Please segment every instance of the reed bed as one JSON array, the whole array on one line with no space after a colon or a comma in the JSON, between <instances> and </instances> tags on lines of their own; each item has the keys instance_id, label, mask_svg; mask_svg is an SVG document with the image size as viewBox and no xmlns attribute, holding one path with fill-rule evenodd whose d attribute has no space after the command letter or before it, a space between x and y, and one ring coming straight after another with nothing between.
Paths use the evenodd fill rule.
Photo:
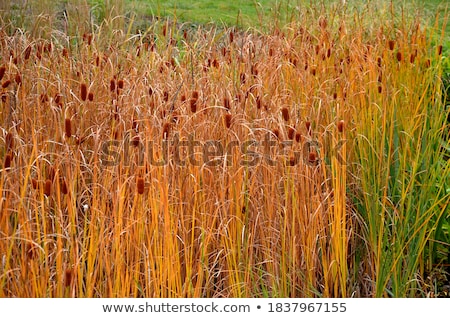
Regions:
<instances>
[{"instance_id":1,"label":"reed bed","mask_svg":"<svg viewBox=\"0 0 450 318\"><path fill-rule=\"evenodd\" d=\"M0 209L0 297L379 297L434 296L438 282L432 274L441 271L447 242L439 240L448 228L449 199L448 182L450 163L444 160L441 145L448 130L442 95L442 39L416 17L406 17L391 10L387 19L373 21L371 12L360 13L318 8L300 11L294 22L264 33L251 29L207 27L192 28L169 20L156 20L146 32L135 35L102 25L91 32L72 37L55 31L52 37L36 37L25 31L12 34L0 29L1 134Z\"/></svg>"}]
</instances>

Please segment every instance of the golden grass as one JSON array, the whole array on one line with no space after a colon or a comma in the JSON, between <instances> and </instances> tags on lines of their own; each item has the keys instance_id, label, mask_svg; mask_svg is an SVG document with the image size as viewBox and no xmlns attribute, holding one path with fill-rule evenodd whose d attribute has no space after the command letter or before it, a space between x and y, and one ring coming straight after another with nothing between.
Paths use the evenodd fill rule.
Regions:
<instances>
[{"instance_id":1,"label":"golden grass","mask_svg":"<svg viewBox=\"0 0 450 318\"><path fill-rule=\"evenodd\" d=\"M394 21L368 22L366 17L310 11L302 19L266 35L253 31L207 29L187 30L169 22L157 22L142 36L128 36L119 31L108 33L100 27L97 31L71 39L58 36L49 41L26 34L0 34L0 61L2 138L6 146L2 152L0 223L0 296L7 297L324 297L376 296L377 275L381 275L381 240L370 236L380 232L364 228L353 196L369 190L369 182L362 179L360 154L377 145L370 144L355 152L355 141L362 136L371 142L385 134L391 112L379 110L393 105L387 102L398 95L398 89L406 92L396 104L404 128L420 123L409 119L425 116L420 108L434 98L427 88L439 68L433 48L419 22L394 26ZM378 228L385 226L374 221L369 225ZM389 206L386 193L381 204ZM414 274L424 274L418 267Z\"/></svg>"}]
</instances>

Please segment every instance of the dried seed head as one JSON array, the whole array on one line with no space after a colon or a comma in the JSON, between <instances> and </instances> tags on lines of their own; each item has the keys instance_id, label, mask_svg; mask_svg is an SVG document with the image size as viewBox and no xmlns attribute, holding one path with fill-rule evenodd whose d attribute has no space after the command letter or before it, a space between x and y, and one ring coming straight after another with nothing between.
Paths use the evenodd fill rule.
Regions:
<instances>
[{"instance_id":1,"label":"dried seed head","mask_svg":"<svg viewBox=\"0 0 450 318\"><path fill-rule=\"evenodd\" d=\"M140 142L140 136L138 135L136 135L132 137L131 142L132 146L137 147L139 146Z\"/></svg>"},{"instance_id":2,"label":"dried seed head","mask_svg":"<svg viewBox=\"0 0 450 318\"><path fill-rule=\"evenodd\" d=\"M283 107L281 110L282 116L284 120L284 121L288 122L290 118L289 111L286 107Z\"/></svg>"},{"instance_id":3,"label":"dried seed head","mask_svg":"<svg viewBox=\"0 0 450 318\"><path fill-rule=\"evenodd\" d=\"M395 41L393 40L389 40L388 42L388 46L391 51L394 49L395 45Z\"/></svg>"},{"instance_id":4,"label":"dried seed head","mask_svg":"<svg viewBox=\"0 0 450 318\"><path fill-rule=\"evenodd\" d=\"M230 30L229 37L229 41L231 44L234 40L234 34L233 30Z\"/></svg>"},{"instance_id":5,"label":"dried seed head","mask_svg":"<svg viewBox=\"0 0 450 318\"><path fill-rule=\"evenodd\" d=\"M305 124L308 134L312 135L311 134L311 123L310 121L306 121Z\"/></svg>"},{"instance_id":6,"label":"dried seed head","mask_svg":"<svg viewBox=\"0 0 450 318\"><path fill-rule=\"evenodd\" d=\"M415 62L416 54L412 53L410 56L410 63L413 64Z\"/></svg>"},{"instance_id":7,"label":"dried seed head","mask_svg":"<svg viewBox=\"0 0 450 318\"><path fill-rule=\"evenodd\" d=\"M111 79L110 82L110 91L113 92L116 90L116 84L115 79Z\"/></svg>"},{"instance_id":8,"label":"dried seed head","mask_svg":"<svg viewBox=\"0 0 450 318\"><path fill-rule=\"evenodd\" d=\"M344 131L345 125L344 120L340 120L337 125L338 132L342 133Z\"/></svg>"},{"instance_id":9,"label":"dried seed head","mask_svg":"<svg viewBox=\"0 0 450 318\"><path fill-rule=\"evenodd\" d=\"M170 129L170 123L167 122L163 125L162 134L163 139L167 139L169 135Z\"/></svg>"},{"instance_id":10,"label":"dried seed head","mask_svg":"<svg viewBox=\"0 0 450 318\"><path fill-rule=\"evenodd\" d=\"M293 127L289 127L288 130L288 137L291 141L292 140L295 138L295 132L296 132L294 128Z\"/></svg>"},{"instance_id":11,"label":"dried seed head","mask_svg":"<svg viewBox=\"0 0 450 318\"><path fill-rule=\"evenodd\" d=\"M54 98L54 101L57 105L61 107L62 106L62 102L63 96L60 94L56 94Z\"/></svg>"},{"instance_id":12,"label":"dried seed head","mask_svg":"<svg viewBox=\"0 0 450 318\"><path fill-rule=\"evenodd\" d=\"M380 93L381 95L382 91L382 87L380 84L378 87L378 93Z\"/></svg>"},{"instance_id":13,"label":"dried seed head","mask_svg":"<svg viewBox=\"0 0 450 318\"><path fill-rule=\"evenodd\" d=\"M6 71L6 68L3 64L0 68L0 80L2 80Z\"/></svg>"},{"instance_id":14,"label":"dried seed head","mask_svg":"<svg viewBox=\"0 0 450 318\"><path fill-rule=\"evenodd\" d=\"M81 83L80 86L80 96L82 101L86 101L87 97L87 87L85 83Z\"/></svg>"},{"instance_id":15,"label":"dried seed head","mask_svg":"<svg viewBox=\"0 0 450 318\"><path fill-rule=\"evenodd\" d=\"M198 99L193 97L190 100L190 106L191 112L195 113L197 111L197 107Z\"/></svg>"},{"instance_id":16,"label":"dried seed head","mask_svg":"<svg viewBox=\"0 0 450 318\"><path fill-rule=\"evenodd\" d=\"M12 154L10 153L8 153L5 155L4 164L3 168L5 169L10 168L12 160Z\"/></svg>"},{"instance_id":17,"label":"dried seed head","mask_svg":"<svg viewBox=\"0 0 450 318\"><path fill-rule=\"evenodd\" d=\"M25 50L24 53L24 60L28 60L30 56L31 52L31 48L32 48L30 44Z\"/></svg>"},{"instance_id":18,"label":"dried seed head","mask_svg":"<svg viewBox=\"0 0 450 318\"><path fill-rule=\"evenodd\" d=\"M44 193L47 197L51 195L52 187L52 180L48 179L45 182L44 189Z\"/></svg>"},{"instance_id":19,"label":"dried seed head","mask_svg":"<svg viewBox=\"0 0 450 318\"><path fill-rule=\"evenodd\" d=\"M91 92L89 92L88 96L88 100L92 102L94 98L94 94Z\"/></svg>"},{"instance_id":20,"label":"dried seed head","mask_svg":"<svg viewBox=\"0 0 450 318\"><path fill-rule=\"evenodd\" d=\"M12 150L14 147L14 138L12 133L10 132L9 131L6 135L5 140L5 145L7 150Z\"/></svg>"},{"instance_id":21,"label":"dried seed head","mask_svg":"<svg viewBox=\"0 0 450 318\"><path fill-rule=\"evenodd\" d=\"M279 129L276 128L272 130L272 132L279 140L280 138L280 133Z\"/></svg>"},{"instance_id":22,"label":"dried seed head","mask_svg":"<svg viewBox=\"0 0 450 318\"><path fill-rule=\"evenodd\" d=\"M31 179L32 188L35 190L38 188L38 180L34 178Z\"/></svg>"},{"instance_id":23,"label":"dried seed head","mask_svg":"<svg viewBox=\"0 0 450 318\"><path fill-rule=\"evenodd\" d=\"M69 287L71 286L73 281L74 281L74 270L72 269L66 269L64 275L64 285L65 287Z\"/></svg>"},{"instance_id":24,"label":"dried seed head","mask_svg":"<svg viewBox=\"0 0 450 318\"><path fill-rule=\"evenodd\" d=\"M295 166L297 164L297 160L296 156L292 155L294 156L290 156L289 161L289 166Z\"/></svg>"},{"instance_id":25,"label":"dried seed head","mask_svg":"<svg viewBox=\"0 0 450 318\"><path fill-rule=\"evenodd\" d=\"M144 180L144 178L142 177L137 177L137 190L138 194L142 195L144 192L145 185Z\"/></svg>"},{"instance_id":26,"label":"dried seed head","mask_svg":"<svg viewBox=\"0 0 450 318\"><path fill-rule=\"evenodd\" d=\"M2 83L2 87L5 88L6 88L10 85L11 81L9 79L7 80L6 81Z\"/></svg>"},{"instance_id":27,"label":"dried seed head","mask_svg":"<svg viewBox=\"0 0 450 318\"><path fill-rule=\"evenodd\" d=\"M230 101L228 97L229 96L224 96L223 99L224 107L229 110L230 110L231 106L230 105Z\"/></svg>"},{"instance_id":28,"label":"dried seed head","mask_svg":"<svg viewBox=\"0 0 450 318\"><path fill-rule=\"evenodd\" d=\"M69 118L65 118L65 134L67 138L70 138L72 135L72 128L71 119Z\"/></svg>"},{"instance_id":29,"label":"dried seed head","mask_svg":"<svg viewBox=\"0 0 450 318\"><path fill-rule=\"evenodd\" d=\"M224 124L226 128L230 128L231 127L232 119L232 115L229 113L228 113L224 115Z\"/></svg>"},{"instance_id":30,"label":"dried seed head","mask_svg":"<svg viewBox=\"0 0 450 318\"><path fill-rule=\"evenodd\" d=\"M119 79L121 80L118 80L117 85L118 89L123 89L124 85L124 83L123 79Z\"/></svg>"},{"instance_id":31,"label":"dried seed head","mask_svg":"<svg viewBox=\"0 0 450 318\"><path fill-rule=\"evenodd\" d=\"M68 193L68 189L66 181L64 178L61 178L60 181L60 190L62 194L66 195Z\"/></svg>"},{"instance_id":32,"label":"dried seed head","mask_svg":"<svg viewBox=\"0 0 450 318\"><path fill-rule=\"evenodd\" d=\"M298 132L295 134L295 138L296 142L301 142L302 140L302 136L300 132Z\"/></svg>"},{"instance_id":33,"label":"dried seed head","mask_svg":"<svg viewBox=\"0 0 450 318\"><path fill-rule=\"evenodd\" d=\"M440 45L437 47L437 52L438 56L441 56L442 55L442 51L443 47L444 46Z\"/></svg>"},{"instance_id":34,"label":"dried seed head","mask_svg":"<svg viewBox=\"0 0 450 318\"><path fill-rule=\"evenodd\" d=\"M399 62L401 62L403 58L402 54L399 50L396 55L398 63Z\"/></svg>"},{"instance_id":35,"label":"dried seed head","mask_svg":"<svg viewBox=\"0 0 450 318\"><path fill-rule=\"evenodd\" d=\"M317 162L317 153L315 151L311 151L308 156L308 159L309 163L314 164Z\"/></svg>"},{"instance_id":36,"label":"dried seed head","mask_svg":"<svg viewBox=\"0 0 450 318\"><path fill-rule=\"evenodd\" d=\"M22 82L22 78L20 72L17 72L15 76L15 81L17 85L20 85Z\"/></svg>"}]
</instances>

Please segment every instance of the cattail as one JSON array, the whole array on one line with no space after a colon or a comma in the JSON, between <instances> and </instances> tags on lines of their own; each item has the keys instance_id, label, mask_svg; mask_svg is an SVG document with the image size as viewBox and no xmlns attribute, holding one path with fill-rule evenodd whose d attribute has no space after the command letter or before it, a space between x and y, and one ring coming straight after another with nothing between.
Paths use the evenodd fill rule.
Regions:
<instances>
[{"instance_id":1,"label":"cattail","mask_svg":"<svg viewBox=\"0 0 450 318\"><path fill-rule=\"evenodd\" d=\"M256 105L257 109L261 109L262 105L262 98L259 96L257 96L256 101Z\"/></svg>"},{"instance_id":2,"label":"cattail","mask_svg":"<svg viewBox=\"0 0 450 318\"><path fill-rule=\"evenodd\" d=\"M416 54L412 53L410 56L410 63L413 64L415 62Z\"/></svg>"},{"instance_id":3,"label":"cattail","mask_svg":"<svg viewBox=\"0 0 450 318\"><path fill-rule=\"evenodd\" d=\"M60 181L60 189L61 193L65 195L68 194L68 189L66 181L64 178L61 178Z\"/></svg>"},{"instance_id":4,"label":"cattail","mask_svg":"<svg viewBox=\"0 0 450 318\"><path fill-rule=\"evenodd\" d=\"M308 159L309 163L314 164L316 163L317 159L317 153L314 151L310 151L309 156L308 154Z\"/></svg>"},{"instance_id":5,"label":"cattail","mask_svg":"<svg viewBox=\"0 0 450 318\"><path fill-rule=\"evenodd\" d=\"M282 116L284 120L284 121L288 122L290 118L289 111L286 107L283 107L281 110Z\"/></svg>"},{"instance_id":6,"label":"cattail","mask_svg":"<svg viewBox=\"0 0 450 318\"><path fill-rule=\"evenodd\" d=\"M38 255L37 251L38 249L32 244L31 243L27 243L25 247L26 254L27 258L31 260L31 259L35 259Z\"/></svg>"},{"instance_id":7,"label":"cattail","mask_svg":"<svg viewBox=\"0 0 450 318\"><path fill-rule=\"evenodd\" d=\"M399 62L401 62L403 58L402 55L402 54L399 50L396 55L398 63Z\"/></svg>"},{"instance_id":8,"label":"cattail","mask_svg":"<svg viewBox=\"0 0 450 318\"><path fill-rule=\"evenodd\" d=\"M308 134L312 135L311 134L311 123L310 121L306 121L305 124L306 128L308 132Z\"/></svg>"},{"instance_id":9,"label":"cattail","mask_svg":"<svg viewBox=\"0 0 450 318\"><path fill-rule=\"evenodd\" d=\"M342 133L343 132L345 127L344 120L340 120L337 125L338 131L338 132Z\"/></svg>"},{"instance_id":10,"label":"cattail","mask_svg":"<svg viewBox=\"0 0 450 318\"><path fill-rule=\"evenodd\" d=\"M382 87L380 84L378 87L378 93L380 93L381 95L382 91Z\"/></svg>"},{"instance_id":11,"label":"cattail","mask_svg":"<svg viewBox=\"0 0 450 318\"><path fill-rule=\"evenodd\" d=\"M62 100L63 96L60 94L56 94L54 98L54 102L59 106L61 107L62 105Z\"/></svg>"},{"instance_id":12,"label":"cattail","mask_svg":"<svg viewBox=\"0 0 450 318\"><path fill-rule=\"evenodd\" d=\"M195 113L197 111L198 95L199 97L198 91L194 91L190 100L190 107L192 112Z\"/></svg>"},{"instance_id":13,"label":"cattail","mask_svg":"<svg viewBox=\"0 0 450 318\"><path fill-rule=\"evenodd\" d=\"M17 85L20 85L22 82L22 78L20 72L17 72L15 76L15 81Z\"/></svg>"},{"instance_id":14,"label":"cattail","mask_svg":"<svg viewBox=\"0 0 450 318\"><path fill-rule=\"evenodd\" d=\"M163 100L164 102L168 102L169 98L169 94L168 91L164 91L163 96Z\"/></svg>"},{"instance_id":15,"label":"cattail","mask_svg":"<svg viewBox=\"0 0 450 318\"><path fill-rule=\"evenodd\" d=\"M47 197L51 195L52 185L52 180L48 179L45 182L44 189L44 193Z\"/></svg>"},{"instance_id":16,"label":"cattail","mask_svg":"<svg viewBox=\"0 0 450 318\"><path fill-rule=\"evenodd\" d=\"M382 59L383 58L379 57L377 59L377 65L380 69L382 65Z\"/></svg>"},{"instance_id":17,"label":"cattail","mask_svg":"<svg viewBox=\"0 0 450 318\"><path fill-rule=\"evenodd\" d=\"M338 96L337 92L334 92L333 95L333 99L336 100Z\"/></svg>"},{"instance_id":18,"label":"cattail","mask_svg":"<svg viewBox=\"0 0 450 318\"><path fill-rule=\"evenodd\" d=\"M68 58L69 54L67 48L63 48L62 52L62 56L65 58Z\"/></svg>"},{"instance_id":19,"label":"cattail","mask_svg":"<svg viewBox=\"0 0 450 318\"><path fill-rule=\"evenodd\" d=\"M81 83L80 86L80 93L81 99L82 101L86 101L87 97L87 87L85 83Z\"/></svg>"},{"instance_id":20,"label":"cattail","mask_svg":"<svg viewBox=\"0 0 450 318\"><path fill-rule=\"evenodd\" d=\"M116 84L115 79L111 79L110 82L110 91L113 92L116 90Z\"/></svg>"},{"instance_id":21,"label":"cattail","mask_svg":"<svg viewBox=\"0 0 450 318\"><path fill-rule=\"evenodd\" d=\"M289 166L295 166L297 164L297 160L296 156L292 155L294 156L290 156L289 161Z\"/></svg>"},{"instance_id":22,"label":"cattail","mask_svg":"<svg viewBox=\"0 0 450 318\"><path fill-rule=\"evenodd\" d=\"M72 130L71 119L69 118L65 118L65 134L67 138L70 138L72 135Z\"/></svg>"},{"instance_id":23,"label":"cattail","mask_svg":"<svg viewBox=\"0 0 450 318\"><path fill-rule=\"evenodd\" d=\"M25 50L24 53L24 59L27 60L29 59L31 52L31 48L32 48L30 44Z\"/></svg>"},{"instance_id":24,"label":"cattail","mask_svg":"<svg viewBox=\"0 0 450 318\"><path fill-rule=\"evenodd\" d=\"M233 30L230 30L229 37L229 42L232 43L233 43L234 39L234 34Z\"/></svg>"},{"instance_id":25,"label":"cattail","mask_svg":"<svg viewBox=\"0 0 450 318\"><path fill-rule=\"evenodd\" d=\"M88 95L88 100L92 102L94 98L94 94L91 92L89 92Z\"/></svg>"},{"instance_id":26,"label":"cattail","mask_svg":"<svg viewBox=\"0 0 450 318\"><path fill-rule=\"evenodd\" d=\"M301 142L302 138L302 136L300 132L298 132L295 134L295 138L296 142Z\"/></svg>"},{"instance_id":27,"label":"cattail","mask_svg":"<svg viewBox=\"0 0 450 318\"><path fill-rule=\"evenodd\" d=\"M131 142L132 146L137 147L139 146L140 142L140 136L138 135L136 135L132 137Z\"/></svg>"},{"instance_id":28,"label":"cattail","mask_svg":"<svg viewBox=\"0 0 450 318\"><path fill-rule=\"evenodd\" d=\"M395 45L395 41L393 40L389 40L388 43L389 49L392 51L394 49Z\"/></svg>"},{"instance_id":29,"label":"cattail","mask_svg":"<svg viewBox=\"0 0 450 318\"><path fill-rule=\"evenodd\" d=\"M137 190L138 194L142 195L144 192L145 185L144 180L144 178L142 177L137 177Z\"/></svg>"},{"instance_id":30,"label":"cattail","mask_svg":"<svg viewBox=\"0 0 450 318\"><path fill-rule=\"evenodd\" d=\"M224 115L224 125L227 127L225 128L230 128L232 121L232 115L228 113Z\"/></svg>"},{"instance_id":31,"label":"cattail","mask_svg":"<svg viewBox=\"0 0 450 318\"><path fill-rule=\"evenodd\" d=\"M0 80L2 80L6 71L6 68L3 64L0 68Z\"/></svg>"},{"instance_id":32,"label":"cattail","mask_svg":"<svg viewBox=\"0 0 450 318\"><path fill-rule=\"evenodd\" d=\"M40 97L39 99L41 103L45 103L48 102L49 99L47 94L46 93L42 93L41 95L40 93Z\"/></svg>"},{"instance_id":33,"label":"cattail","mask_svg":"<svg viewBox=\"0 0 450 318\"><path fill-rule=\"evenodd\" d=\"M14 138L12 133L10 132L8 132L5 137L5 145L7 150L12 150L14 147Z\"/></svg>"},{"instance_id":34,"label":"cattail","mask_svg":"<svg viewBox=\"0 0 450 318\"><path fill-rule=\"evenodd\" d=\"M66 269L64 275L64 286L66 287L70 287L74 279L74 270L72 269Z\"/></svg>"},{"instance_id":35,"label":"cattail","mask_svg":"<svg viewBox=\"0 0 450 318\"><path fill-rule=\"evenodd\" d=\"M429 59L428 58L425 62L425 67L428 68L431 66L431 60Z\"/></svg>"},{"instance_id":36,"label":"cattail","mask_svg":"<svg viewBox=\"0 0 450 318\"><path fill-rule=\"evenodd\" d=\"M279 129L276 128L272 130L272 132L279 140L280 138L280 133Z\"/></svg>"},{"instance_id":37,"label":"cattail","mask_svg":"<svg viewBox=\"0 0 450 318\"><path fill-rule=\"evenodd\" d=\"M443 47L444 46L440 45L437 47L437 52L438 56L441 56L442 55L442 51Z\"/></svg>"},{"instance_id":38,"label":"cattail","mask_svg":"<svg viewBox=\"0 0 450 318\"><path fill-rule=\"evenodd\" d=\"M291 141L292 140L295 138L295 132L296 132L294 128L293 127L289 127L288 130L288 137Z\"/></svg>"},{"instance_id":39,"label":"cattail","mask_svg":"<svg viewBox=\"0 0 450 318\"><path fill-rule=\"evenodd\" d=\"M35 190L38 188L38 180L34 178L31 179L32 188Z\"/></svg>"},{"instance_id":40,"label":"cattail","mask_svg":"<svg viewBox=\"0 0 450 318\"><path fill-rule=\"evenodd\" d=\"M3 168L5 169L10 168L12 160L12 154L10 153L8 153L5 155L4 164Z\"/></svg>"},{"instance_id":41,"label":"cattail","mask_svg":"<svg viewBox=\"0 0 450 318\"><path fill-rule=\"evenodd\" d=\"M163 139L167 139L169 135L170 129L170 123L167 122L163 125L162 134Z\"/></svg>"},{"instance_id":42,"label":"cattail","mask_svg":"<svg viewBox=\"0 0 450 318\"><path fill-rule=\"evenodd\" d=\"M123 89L124 85L124 83L123 79L119 79L121 80L118 80L117 85L118 89Z\"/></svg>"},{"instance_id":43,"label":"cattail","mask_svg":"<svg viewBox=\"0 0 450 318\"><path fill-rule=\"evenodd\" d=\"M314 68L311 69L311 73L314 77L316 74L316 69Z\"/></svg>"},{"instance_id":44,"label":"cattail","mask_svg":"<svg viewBox=\"0 0 450 318\"><path fill-rule=\"evenodd\" d=\"M5 88L6 88L10 85L11 81L9 79L7 80L6 81L2 83L2 87Z\"/></svg>"},{"instance_id":45,"label":"cattail","mask_svg":"<svg viewBox=\"0 0 450 318\"><path fill-rule=\"evenodd\" d=\"M224 96L223 100L224 106L226 109L230 110L231 106L230 108L230 101L228 97L229 96Z\"/></svg>"}]
</instances>

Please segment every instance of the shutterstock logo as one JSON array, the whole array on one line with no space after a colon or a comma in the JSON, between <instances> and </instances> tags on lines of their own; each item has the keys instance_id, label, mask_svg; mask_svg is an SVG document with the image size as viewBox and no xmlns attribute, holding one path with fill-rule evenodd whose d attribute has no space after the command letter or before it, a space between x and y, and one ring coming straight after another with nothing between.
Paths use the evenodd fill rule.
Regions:
<instances>
[{"instance_id":1,"label":"shutterstock logo","mask_svg":"<svg viewBox=\"0 0 450 318\"><path fill-rule=\"evenodd\" d=\"M280 141L267 132L262 140L253 139L225 141L221 140L197 140L193 133L181 139L178 133L161 141L132 139L128 135L122 141L114 140L107 141L102 144L101 160L102 164L107 166L136 164L141 165L145 163L155 166L162 166L170 164L181 166L191 165L196 166L218 166L231 165L254 166L262 164L274 166L282 162L290 166L302 165L317 166L323 158L335 157L338 163L344 165L345 161L341 154L341 149L346 141L342 139L332 147L323 147L318 141L308 140L299 145L293 140Z\"/></svg>"}]
</instances>

